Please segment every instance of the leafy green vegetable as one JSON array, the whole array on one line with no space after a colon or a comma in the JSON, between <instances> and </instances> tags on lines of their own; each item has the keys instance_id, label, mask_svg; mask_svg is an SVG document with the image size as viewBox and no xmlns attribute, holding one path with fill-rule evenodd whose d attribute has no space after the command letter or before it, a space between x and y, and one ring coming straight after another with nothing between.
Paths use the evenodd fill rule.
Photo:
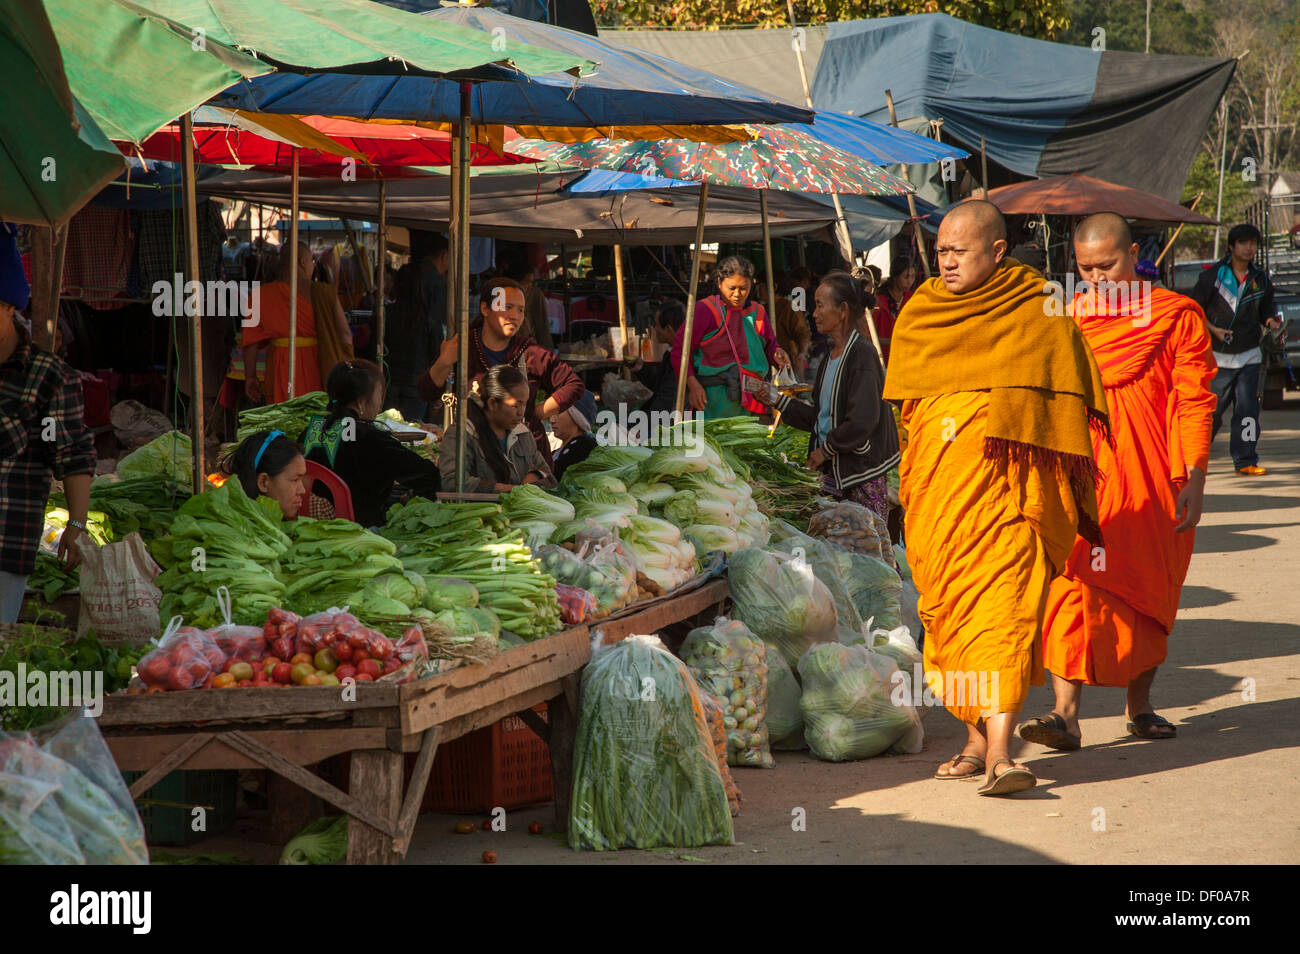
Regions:
<instances>
[{"instance_id":1,"label":"leafy green vegetable","mask_svg":"<svg viewBox=\"0 0 1300 954\"><path fill-rule=\"evenodd\" d=\"M733 553L729 561L729 581L735 606L734 615L748 625L752 631L781 653L792 667L798 665L800 658L809 647L819 642L833 642L836 637L837 620L831 595L804 560L749 547Z\"/></svg>"},{"instance_id":2,"label":"leafy green vegetable","mask_svg":"<svg viewBox=\"0 0 1300 954\"><path fill-rule=\"evenodd\" d=\"M919 751L924 736L915 706L899 704L895 699L900 672L892 658L863 646L845 646L835 643L825 643L811 647L799 662L798 669L804 688L801 704L807 742L813 755L829 762L873 757L887 751L899 753Z\"/></svg>"},{"instance_id":3,"label":"leafy green vegetable","mask_svg":"<svg viewBox=\"0 0 1300 954\"><path fill-rule=\"evenodd\" d=\"M426 578L426 592L424 604L427 608L436 611L447 608L456 607L471 608L477 606L479 597L476 588L467 581L452 577Z\"/></svg>"},{"instance_id":4,"label":"leafy green vegetable","mask_svg":"<svg viewBox=\"0 0 1300 954\"><path fill-rule=\"evenodd\" d=\"M340 815L332 818L321 818L309 823L292 839L286 844L280 859L280 864L295 865L325 865L342 863L346 859L348 838L348 815Z\"/></svg>"},{"instance_id":5,"label":"leafy green vegetable","mask_svg":"<svg viewBox=\"0 0 1300 954\"><path fill-rule=\"evenodd\" d=\"M189 436L174 429L143 445L120 459L115 472L119 478L152 477L163 478L184 486L193 486L193 452Z\"/></svg>"},{"instance_id":6,"label":"leafy green vegetable","mask_svg":"<svg viewBox=\"0 0 1300 954\"><path fill-rule=\"evenodd\" d=\"M521 484L502 496L502 511L512 524L517 525L522 521L536 521L557 524L574 519L574 506L562 498L550 493L533 484Z\"/></svg>"},{"instance_id":7,"label":"leafy green vegetable","mask_svg":"<svg viewBox=\"0 0 1300 954\"><path fill-rule=\"evenodd\" d=\"M239 413L236 440L242 442L250 435L261 431L279 429L296 441L307 426L311 417L325 414L328 407L328 396L323 392L318 391L308 393L280 403L246 410Z\"/></svg>"}]
</instances>

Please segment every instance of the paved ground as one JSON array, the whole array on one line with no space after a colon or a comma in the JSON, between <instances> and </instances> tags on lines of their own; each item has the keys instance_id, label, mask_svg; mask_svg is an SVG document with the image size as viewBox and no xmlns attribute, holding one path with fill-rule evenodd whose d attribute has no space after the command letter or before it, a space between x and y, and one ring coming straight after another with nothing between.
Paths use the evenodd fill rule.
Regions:
<instances>
[{"instance_id":1,"label":"paved ground","mask_svg":"<svg viewBox=\"0 0 1300 954\"><path fill-rule=\"evenodd\" d=\"M926 749L919 755L841 764L820 763L805 755L781 753L775 770L735 770L744 799L734 846L677 852L574 853L556 836L528 836L526 826L535 819L553 832L553 805L512 812L505 833L454 834L455 816L422 816L408 863L477 862L486 847L497 851L500 864L645 864L746 863L1018 863L1193 864L1294 863L1300 849L1300 654L1300 406L1267 413L1261 454L1271 474L1250 480L1232 474L1223 437L1216 443L1202 522L1168 661L1155 685L1155 705L1180 728L1174 741L1137 741L1126 737L1122 689L1090 690L1084 695L1083 750L1063 756L1026 743L1021 754L1041 778L1038 789L1014 799L980 798L973 783L932 781L936 764L961 748L966 730L941 708L926 715ZM279 852L234 835L210 840L195 851L232 851L260 861L274 861ZM1051 690L1041 686L1031 692L1026 711L1035 715L1051 708ZM792 810L806 809L807 831L791 831Z\"/></svg>"}]
</instances>

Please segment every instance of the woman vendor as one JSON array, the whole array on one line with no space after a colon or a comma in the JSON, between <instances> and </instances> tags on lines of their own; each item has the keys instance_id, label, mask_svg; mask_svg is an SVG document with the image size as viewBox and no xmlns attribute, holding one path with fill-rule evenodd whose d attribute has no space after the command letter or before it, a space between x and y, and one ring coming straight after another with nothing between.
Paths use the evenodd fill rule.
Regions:
<instances>
[{"instance_id":1,"label":"woman vendor","mask_svg":"<svg viewBox=\"0 0 1300 954\"><path fill-rule=\"evenodd\" d=\"M519 484L536 483L548 487L556 485L550 465L542 455L524 419L525 410L530 404L530 386L523 373L511 365L499 365L492 368L477 381L467 403L465 417L466 433L465 492L506 493ZM440 446L439 463L443 483L450 487L455 485L456 473L457 429L453 427L447 431Z\"/></svg>"},{"instance_id":2,"label":"woman vendor","mask_svg":"<svg viewBox=\"0 0 1300 954\"><path fill-rule=\"evenodd\" d=\"M899 447L894 415L882 398L884 374L877 351L862 332L867 301L861 283L843 272L829 273L816 288L814 315L819 332L829 337L830 349L815 378L812 405L778 393L770 384L757 379L747 383L763 403L778 408L784 422L811 433L808 467L822 472L825 490L833 496L866 506L888 520L887 472L899 463Z\"/></svg>"},{"instance_id":3,"label":"woman vendor","mask_svg":"<svg viewBox=\"0 0 1300 954\"><path fill-rule=\"evenodd\" d=\"M282 250L278 279L256 288L256 323L242 328L245 394L253 403L279 403L288 399L290 306L290 278L295 264L290 249ZM298 243L296 266L298 270L296 331L295 396L321 390L321 377L316 335L316 323L310 297L314 261L307 243ZM258 352L267 348L266 381L258 380L256 370ZM322 320L334 320L332 315Z\"/></svg>"},{"instance_id":4,"label":"woman vendor","mask_svg":"<svg viewBox=\"0 0 1300 954\"><path fill-rule=\"evenodd\" d=\"M480 298L480 315L469 328L469 376L471 383L481 380L489 369L499 366L515 366L526 374L529 393L523 418L549 468L553 461L542 422L573 405L586 390L581 380L568 364L559 360L553 352L537 345L533 339L518 333L525 319L525 292L518 283L508 278L495 278L484 284ZM437 401L457 359L458 336L454 336L443 343L437 360L419 380L419 395L426 401ZM540 391L547 395L544 401L537 401Z\"/></svg>"},{"instance_id":5,"label":"woman vendor","mask_svg":"<svg viewBox=\"0 0 1300 954\"><path fill-rule=\"evenodd\" d=\"M763 412L762 406L742 388L742 378L766 379L772 365L789 368L789 358L778 345L773 325L762 303L748 303L755 268L747 259L732 256L719 263L715 277L718 293L697 303L688 350L687 405L708 419ZM674 342L670 357L673 368L680 369L685 331L684 324Z\"/></svg>"},{"instance_id":6,"label":"woman vendor","mask_svg":"<svg viewBox=\"0 0 1300 954\"><path fill-rule=\"evenodd\" d=\"M599 443L592 431L596 422L596 402L590 392L584 392L583 396L571 407L557 414L552 425L555 436L564 443L554 455L554 472L557 480L562 478L565 469L586 459Z\"/></svg>"},{"instance_id":7,"label":"woman vendor","mask_svg":"<svg viewBox=\"0 0 1300 954\"><path fill-rule=\"evenodd\" d=\"M329 403L326 415L313 417L301 438L303 449L308 459L332 470L348 485L355 521L365 526L382 526L395 485L417 495L433 500L442 487L438 467L399 441L387 430L374 424L374 419L383 408L385 381L378 366L362 358L338 363L330 372L326 384Z\"/></svg>"},{"instance_id":8,"label":"woman vendor","mask_svg":"<svg viewBox=\"0 0 1300 954\"><path fill-rule=\"evenodd\" d=\"M238 479L243 490L250 499L265 495L277 501L286 520L297 519L305 487L306 463L300 446L280 430L257 432L245 439L222 464L222 471Z\"/></svg>"}]
</instances>

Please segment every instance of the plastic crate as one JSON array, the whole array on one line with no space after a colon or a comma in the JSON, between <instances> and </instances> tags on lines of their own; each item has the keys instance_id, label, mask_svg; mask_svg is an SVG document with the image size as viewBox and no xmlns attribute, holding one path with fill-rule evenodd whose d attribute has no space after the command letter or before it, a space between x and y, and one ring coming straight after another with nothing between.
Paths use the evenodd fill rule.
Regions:
<instances>
[{"instance_id":1,"label":"plastic crate","mask_svg":"<svg viewBox=\"0 0 1300 954\"><path fill-rule=\"evenodd\" d=\"M139 797L138 802L147 799L176 803L176 806L148 805L138 806L148 845L186 846L207 836L228 830L235 821L238 775L236 770L180 770L170 773ZM206 807L205 831L192 830L193 806ZM138 772L122 772L128 787L144 773Z\"/></svg>"},{"instance_id":2,"label":"plastic crate","mask_svg":"<svg viewBox=\"0 0 1300 954\"><path fill-rule=\"evenodd\" d=\"M508 810L553 800L554 790L548 745L514 714L491 726L475 731L438 747L421 808L421 812L485 813L498 806ZM532 710L546 722L547 709L544 702ZM414 765L415 753L407 758L407 779Z\"/></svg>"}]
</instances>

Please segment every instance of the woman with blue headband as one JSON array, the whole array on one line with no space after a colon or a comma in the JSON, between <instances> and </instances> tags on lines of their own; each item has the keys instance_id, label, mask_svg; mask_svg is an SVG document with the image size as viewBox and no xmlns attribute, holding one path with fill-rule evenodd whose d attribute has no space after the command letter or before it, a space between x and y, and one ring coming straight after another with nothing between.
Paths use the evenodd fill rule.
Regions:
<instances>
[{"instance_id":1,"label":"woman with blue headband","mask_svg":"<svg viewBox=\"0 0 1300 954\"><path fill-rule=\"evenodd\" d=\"M241 443L222 469L238 478L246 495L252 500L261 495L278 501L285 520L297 519L304 490L306 463L301 449L297 443L279 429L253 434Z\"/></svg>"}]
</instances>

